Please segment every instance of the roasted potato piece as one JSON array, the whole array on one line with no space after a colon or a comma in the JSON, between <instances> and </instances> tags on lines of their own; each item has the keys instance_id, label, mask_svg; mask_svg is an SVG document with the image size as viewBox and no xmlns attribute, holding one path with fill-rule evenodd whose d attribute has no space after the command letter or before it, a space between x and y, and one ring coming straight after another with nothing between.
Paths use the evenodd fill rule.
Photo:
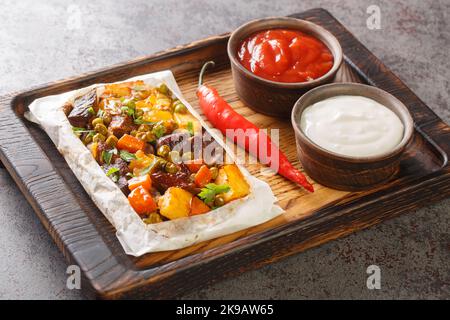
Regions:
<instances>
[{"instance_id":1,"label":"roasted potato piece","mask_svg":"<svg viewBox=\"0 0 450 320\"><path fill-rule=\"evenodd\" d=\"M160 214L167 218L172 220L179 218L188 217L190 213L190 206L193 195L189 192L181 188L175 187L170 187L159 200L158 202L160 210Z\"/></svg>"},{"instance_id":2,"label":"roasted potato piece","mask_svg":"<svg viewBox=\"0 0 450 320\"><path fill-rule=\"evenodd\" d=\"M116 97L127 97L131 95L131 92L130 83L120 83L118 84L114 84L106 85L104 94Z\"/></svg>"},{"instance_id":3,"label":"roasted potato piece","mask_svg":"<svg viewBox=\"0 0 450 320\"><path fill-rule=\"evenodd\" d=\"M93 117L96 112L95 110L97 99L96 89L91 91L81 96L76 98L74 102L73 107L67 117L71 125L75 127L81 127L85 128L89 121L89 119Z\"/></svg>"},{"instance_id":4,"label":"roasted potato piece","mask_svg":"<svg viewBox=\"0 0 450 320\"><path fill-rule=\"evenodd\" d=\"M106 96L112 96L117 98L124 97L130 97L132 93L132 91L146 91L147 87L145 83L141 80L136 81L111 84L105 85L105 89L104 94Z\"/></svg>"},{"instance_id":5,"label":"roasted potato piece","mask_svg":"<svg viewBox=\"0 0 450 320\"><path fill-rule=\"evenodd\" d=\"M241 172L239 168L234 163L229 165L225 165L220 169L217 177L215 183L219 185L226 184L230 187L229 191L223 194L223 197L226 203L230 202L230 201L244 197L248 195L250 191L250 187Z\"/></svg>"},{"instance_id":6,"label":"roasted potato piece","mask_svg":"<svg viewBox=\"0 0 450 320\"><path fill-rule=\"evenodd\" d=\"M154 109L144 113L143 118L144 121L151 122L168 121L173 120L172 114L169 111L157 110Z\"/></svg>"},{"instance_id":7,"label":"roasted potato piece","mask_svg":"<svg viewBox=\"0 0 450 320\"><path fill-rule=\"evenodd\" d=\"M177 113L175 112L173 116L175 121L178 125L179 128L185 129L189 130L189 122L190 124L191 122L194 135L198 133L201 134L202 132L202 127L200 123L194 116L189 113Z\"/></svg>"}]
</instances>

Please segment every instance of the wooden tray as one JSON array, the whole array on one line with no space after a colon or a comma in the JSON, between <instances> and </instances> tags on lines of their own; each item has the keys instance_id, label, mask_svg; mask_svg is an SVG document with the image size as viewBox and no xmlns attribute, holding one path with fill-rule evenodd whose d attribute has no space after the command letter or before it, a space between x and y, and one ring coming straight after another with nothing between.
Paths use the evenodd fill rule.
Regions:
<instances>
[{"instance_id":1,"label":"wooden tray","mask_svg":"<svg viewBox=\"0 0 450 320\"><path fill-rule=\"evenodd\" d=\"M9 94L0 98L0 158L69 262L80 266L83 273L82 289L86 294L102 298L142 297L167 298L178 296L190 290L246 271L375 224L389 218L450 196L450 168L447 157L450 152L450 129L412 92L349 32L325 10L316 9L292 16L312 21L325 27L339 39L345 54L345 65L340 71L338 80L368 83L388 91L404 102L413 114L416 129L415 138L401 162L401 170L397 178L386 185L368 192L352 193L336 191L316 184L316 193L309 194L279 176L261 178L269 182L286 212L281 216L262 225L180 250L150 254L137 258L125 255L114 233L114 229L92 202L45 133L23 119L23 114L30 102L37 98L87 86L94 83L118 81L137 75L165 69L172 69L187 100L197 107L195 92L199 67L207 60L214 59L220 67L207 73L206 82L215 87L236 110L261 127L281 128L280 143L290 160L298 165L295 148L294 135L289 122L256 114L240 102L234 92L226 50L228 35L221 35L74 78L60 81L22 92ZM259 177L259 165L252 165L249 170Z\"/></svg>"}]
</instances>

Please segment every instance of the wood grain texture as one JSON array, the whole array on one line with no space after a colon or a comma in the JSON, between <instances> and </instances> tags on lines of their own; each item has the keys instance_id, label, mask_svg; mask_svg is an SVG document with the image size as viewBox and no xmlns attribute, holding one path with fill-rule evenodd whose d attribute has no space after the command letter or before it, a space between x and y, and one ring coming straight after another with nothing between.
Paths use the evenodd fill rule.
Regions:
<instances>
[{"instance_id":1,"label":"wood grain texture","mask_svg":"<svg viewBox=\"0 0 450 320\"><path fill-rule=\"evenodd\" d=\"M181 250L151 254L136 258L125 255L114 233L114 229L97 209L46 135L34 125L23 120L23 113L33 99L82 87L98 82L118 81L141 74L166 69L172 69L186 98L196 107L195 89L198 70L205 60L214 59L219 66L204 79L207 83L215 87L238 112L262 127L280 128L280 144L290 160L298 167L293 132L288 121L268 117L256 113L239 101L234 90L226 52L227 35L218 36L67 80L52 83L19 93L13 93L0 98L0 158L69 262L78 264L83 272L82 288L87 295L100 298L168 298L177 296L187 291L260 266L380 222L450 195L450 168L447 157L450 151L450 129L410 90L325 10L316 9L295 16L313 21L325 27L338 38L344 50L346 65L338 74L338 79L373 84L393 94L408 106L415 120L415 138L400 163L400 171L397 177L385 185L369 191L356 193L341 192L316 185L317 193L307 194L293 184L278 176L262 178L258 164L247 167L251 172L269 182L286 213L265 224Z\"/></svg>"}]
</instances>

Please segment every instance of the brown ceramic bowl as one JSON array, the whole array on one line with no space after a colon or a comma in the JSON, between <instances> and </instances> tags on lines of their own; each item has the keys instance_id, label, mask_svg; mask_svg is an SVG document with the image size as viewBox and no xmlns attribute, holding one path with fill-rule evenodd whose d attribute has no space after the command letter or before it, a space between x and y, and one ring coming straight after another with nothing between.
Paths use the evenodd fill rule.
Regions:
<instances>
[{"instance_id":1,"label":"brown ceramic bowl","mask_svg":"<svg viewBox=\"0 0 450 320\"><path fill-rule=\"evenodd\" d=\"M393 177L399 170L400 159L408 144L412 140L414 128L413 120L406 106L392 95L378 88L362 84L348 83L338 83L325 85L314 89L302 96L296 103L292 111L291 121L295 132L298 155L304 169L310 177L321 184L335 189L353 191L365 190L385 183ZM300 128L300 119L305 108L325 99L340 95L353 95L366 97L375 100L393 111L400 119L404 126L404 132L403 139L393 150L381 155L366 157L353 157L341 155L327 150L319 146L309 139Z\"/></svg>"},{"instance_id":2,"label":"brown ceramic bowl","mask_svg":"<svg viewBox=\"0 0 450 320\"><path fill-rule=\"evenodd\" d=\"M274 17L255 20L241 26L232 33L229 40L227 49L229 58L231 62L231 66L235 89L240 99L255 111L272 116L289 118L294 104L298 99L302 95L309 90L320 85L332 82L342 62L343 55L341 47L337 39L329 32L325 29L313 23L303 20L293 18L281 17ZM321 77L309 82L288 83L271 81L257 76L241 65L237 58L238 45L249 36L257 32L276 28L291 29L296 29L312 36L323 42L330 50L334 58L334 63L329 72Z\"/></svg>"}]
</instances>

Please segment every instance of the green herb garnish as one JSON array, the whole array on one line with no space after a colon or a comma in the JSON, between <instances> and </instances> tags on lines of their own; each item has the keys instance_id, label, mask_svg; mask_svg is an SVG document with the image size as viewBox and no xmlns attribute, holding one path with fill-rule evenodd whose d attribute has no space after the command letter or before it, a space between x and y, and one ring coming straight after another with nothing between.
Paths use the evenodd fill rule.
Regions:
<instances>
[{"instance_id":1,"label":"green herb garnish","mask_svg":"<svg viewBox=\"0 0 450 320\"><path fill-rule=\"evenodd\" d=\"M88 132L93 130L89 130L85 128L79 127L72 127L72 131L75 132Z\"/></svg>"},{"instance_id":2,"label":"green herb garnish","mask_svg":"<svg viewBox=\"0 0 450 320\"><path fill-rule=\"evenodd\" d=\"M135 110L129 107L125 106L123 106L122 108L121 106L121 111L125 113L129 116L134 118L135 112Z\"/></svg>"},{"instance_id":3,"label":"green herb garnish","mask_svg":"<svg viewBox=\"0 0 450 320\"><path fill-rule=\"evenodd\" d=\"M113 167L109 169L106 174L107 176L111 176L111 175L115 174L115 173L120 171L120 169L116 167Z\"/></svg>"},{"instance_id":4,"label":"green herb garnish","mask_svg":"<svg viewBox=\"0 0 450 320\"><path fill-rule=\"evenodd\" d=\"M229 186L225 184L221 185L218 185L214 183L210 183L205 186L205 187L201 189L201 191L198 195L200 199L201 199L207 204L211 203L213 202L216 195L222 193L228 192L231 188Z\"/></svg>"},{"instance_id":5,"label":"green herb garnish","mask_svg":"<svg viewBox=\"0 0 450 320\"><path fill-rule=\"evenodd\" d=\"M161 137L165 134L166 130L164 126L165 125L157 125L153 127L152 131L153 133L156 137L156 138L160 138Z\"/></svg>"},{"instance_id":6,"label":"green herb garnish","mask_svg":"<svg viewBox=\"0 0 450 320\"><path fill-rule=\"evenodd\" d=\"M89 107L87 110L89 114L94 115L95 113L95 111L93 107Z\"/></svg>"},{"instance_id":7,"label":"green herb garnish","mask_svg":"<svg viewBox=\"0 0 450 320\"><path fill-rule=\"evenodd\" d=\"M121 150L120 152L120 156L124 161L129 162L132 160L137 159L136 155L132 153L128 152L124 150Z\"/></svg>"},{"instance_id":8,"label":"green herb garnish","mask_svg":"<svg viewBox=\"0 0 450 320\"><path fill-rule=\"evenodd\" d=\"M72 131L78 136L79 136L83 133L95 134L95 132L93 130L89 130L85 128L77 127L72 127Z\"/></svg>"},{"instance_id":9,"label":"green herb garnish","mask_svg":"<svg viewBox=\"0 0 450 320\"><path fill-rule=\"evenodd\" d=\"M102 118L104 114L104 111L101 109L99 109L97 113L97 117Z\"/></svg>"},{"instance_id":10,"label":"green herb garnish","mask_svg":"<svg viewBox=\"0 0 450 320\"><path fill-rule=\"evenodd\" d=\"M101 155L104 162L105 163L109 165L111 162L112 157L113 153L112 151L102 151L102 154Z\"/></svg>"},{"instance_id":11,"label":"green herb garnish","mask_svg":"<svg viewBox=\"0 0 450 320\"><path fill-rule=\"evenodd\" d=\"M138 125L144 124L149 125L154 125L155 123L153 122L145 121L141 118L143 117L139 117L139 118L134 119L134 123Z\"/></svg>"},{"instance_id":12,"label":"green herb garnish","mask_svg":"<svg viewBox=\"0 0 450 320\"><path fill-rule=\"evenodd\" d=\"M187 124L187 129L190 135L192 136L194 135L194 131L193 122L189 121Z\"/></svg>"},{"instance_id":13,"label":"green herb garnish","mask_svg":"<svg viewBox=\"0 0 450 320\"><path fill-rule=\"evenodd\" d=\"M160 164L162 159L160 158L155 157L151 164L143 169L139 172L139 176L142 176L152 172L152 171L156 166Z\"/></svg>"}]
</instances>

